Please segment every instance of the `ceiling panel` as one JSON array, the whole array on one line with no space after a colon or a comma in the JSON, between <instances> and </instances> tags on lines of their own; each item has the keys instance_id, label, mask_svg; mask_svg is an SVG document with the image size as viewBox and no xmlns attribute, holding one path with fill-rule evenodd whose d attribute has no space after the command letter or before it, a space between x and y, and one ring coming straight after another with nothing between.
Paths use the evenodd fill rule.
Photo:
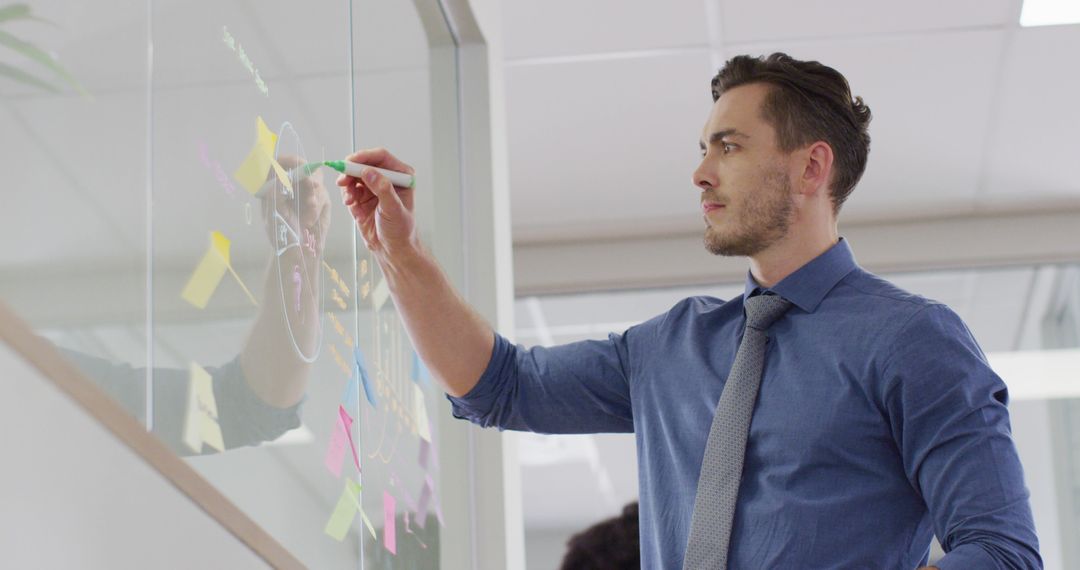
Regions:
<instances>
[{"instance_id":1,"label":"ceiling panel","mask_svg":"<svg viewBox=\"0 0 1080 570\"><path fill-rule=\"evenodd\" d=\"M986 164L984 193L980 197L980 205L996 209L1043 207L1066 204L1080 205L1080 179L1075 172L1080 150L1080 78L1077 56L1080 52L1080 25L1024 28L1015 32L1004 61L1002 85L994 118L994 128Z\"/></svg>"},{"instance_id":2,"label":"ceiling panel","mask_svg":"<svg viewBox=\"0 0 1080 570\"><path fill-rule=\"evenodd\" d=\"M50 54L88 90L95 93L106 90L133 89L145 84L147 76L147 2L143 0L103 0L96 2L69 1L33 2L32 13L46 21L32 20L19 20L3 23L4 30ZM0 60L66 90L67 86L42 66L28 59L16 56L6 47L0 47ZM0 77L0 92L6 96L40 96L43 90Z\"/></svg>"},{"instance_id":3,"label":"ceiling panel","mask_svg":"<svg viewBox=\"0 0 1080 570\"><path fill-rule=\"evenodd\" d=\"M867 37L824 41L757 44L742 47L745 53L760 55L779 50L799 59L819 60L845 74L855 95L862 96L873 112L871 150L866 173L845 206L843 215L849 220L861 217L899 217L965 213L972 210L981 167L1002 43L1007 31L946 32L919 38L895 37Z\"/></svg>"},{"instance_id":4,"label":"ceiling panel","mask_svg":"<svg viewBox=\"0 0 1080 570\"><path fill-rule=\"evenodd\" d=\"M511 67L506 70L507 114L513 223L516 231L534 226L554 228L585 224L626 223L625 232L635 232L635 221L657 217L678 217L694 228L701 224L697 193L690 178L698 160L697 142L711 103L709 54L703 50L698 53L616 60Z\"/></svg>"},{"instance_id":5,"label":"ceiling panel","mask_svg":"<svg viewBox=\"0 0 1080 570\"><path fill-rule=\"evenodd\" d=\"M830 0L811 2L784 0L705 0L721 5L718 11L722 24L722 41L726 44L752 42L845 36L867 36L893 33L1002 26L1016 24L1019 14L1019 0L953 0L946 2L934 0L911 0L903 2L867 2L863 0Z\"/></svg>"},{"instance_id":6,"label":"ceiling panel","mask_svg":"<svg viewBox=\"0 0 1080 570\"><path fill-rule=\"evenodd\" d=\"M543 56L561 56L591 53L708 45L708 39L705 21L705 3L700 0L671 0L664 2L629 2L617 0L513 0L502 4L503 18L504 55L507 60Z\"/></svg>"}]
</instances>

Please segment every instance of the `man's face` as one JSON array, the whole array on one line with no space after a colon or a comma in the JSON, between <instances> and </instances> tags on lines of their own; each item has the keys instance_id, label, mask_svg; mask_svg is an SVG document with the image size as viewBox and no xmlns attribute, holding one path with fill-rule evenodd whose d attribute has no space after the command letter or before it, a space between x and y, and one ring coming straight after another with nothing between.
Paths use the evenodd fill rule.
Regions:
<instances>
[{"instance_id":1,"label":"man's face","mask_svg":"<svg viewBox=\"0 0 1080 570\"><path fill-rule=\"evenodd\" d=\"M706 249L715 255L734 256L752 256L768 248L786 235L792 222L794 203L786 162L787 156L777 148L775 130L760 115L759 110L770 88L764 84L748 84L728 90L716 101L703 131L702 140L702 162L693 174L694 183L702 190L701 199L706 227L704 241Z\"/></svg>"}]
</instances>

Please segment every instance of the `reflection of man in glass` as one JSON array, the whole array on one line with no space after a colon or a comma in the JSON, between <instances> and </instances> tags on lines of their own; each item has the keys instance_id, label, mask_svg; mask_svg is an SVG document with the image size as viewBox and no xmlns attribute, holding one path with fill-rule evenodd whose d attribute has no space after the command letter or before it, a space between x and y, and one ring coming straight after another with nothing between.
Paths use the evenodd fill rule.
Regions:
<instances>
[{"instance_id":1,"label":"reflection of man in glass","mask_svg":"<svg viewBox=\"0 0 1080 570\"><path fill-rule=\"evenodd\" d=\"M309 354L315 352L319 335L321 299L319 294L320 266L330 220L330 209L327 193L320 177L307 177L293 184L300 192L299 213L293 201L263 199L264 224L271 244L275 242L275 213L301 235L311 235L314 255L303 247L289 247L280 253L280 266L288 268L287 280L279 277L276 263L272 260L266 272L263 300L243 348L237 357L220 366L205 368L211 375L219 422L226 449L271 441L299 425L299 407L305 392L311 364L298 357L297 349ZM153 372L153 432L180 455L199 453L182 442L188 410L189 369L155 368ZM145 370L61 348L61 352L135 417L145 422ZM299 292L294 291L292 267L298 267L305 283L314 284ZM299 158L282 156L278 160L285 169L292 169L303 163ZM292 319L291 336L284 314L286 310L300 313ZM213 449L205 445L202 451L209 452ZM288 303L281 303L282 294Z\"/></svg>"}]
</instances>

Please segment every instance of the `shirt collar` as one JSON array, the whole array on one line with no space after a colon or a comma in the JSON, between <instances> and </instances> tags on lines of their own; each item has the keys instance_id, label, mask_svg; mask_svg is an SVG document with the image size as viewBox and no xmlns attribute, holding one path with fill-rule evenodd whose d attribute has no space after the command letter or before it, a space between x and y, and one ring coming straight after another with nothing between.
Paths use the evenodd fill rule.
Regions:
<instances>
[{"instance_id":1,"label":"shirt collar","mask_svg":"<svg viewBox=\"0 0 1080 570\"><path fill-rule=\"evenodd\" d=\"M802 266L771 288L763 289L748 269L744 292L744 301L760 289L773 292L796 305L805 312L813 312L830 290L845 276L858 266L848 243L844 238L840 237L838 242L825 252Z\"/></svg>"}]
</instances>

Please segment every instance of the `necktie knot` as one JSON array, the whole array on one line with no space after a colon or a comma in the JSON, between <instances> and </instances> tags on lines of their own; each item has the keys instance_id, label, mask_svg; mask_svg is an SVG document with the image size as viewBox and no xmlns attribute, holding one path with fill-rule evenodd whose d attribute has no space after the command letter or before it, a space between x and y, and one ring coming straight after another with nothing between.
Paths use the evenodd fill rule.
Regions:
<instances>
[{"instance_id":1,"label":"necktie knot","mask_svg":"<svg viewBox=\"0 0 1080 570\"><path fill-rule=\"evenodd\" d=\"M747 321L747 326L759 330L765 330L791 307L792 303L775 294L753 296L745 300L744 304Z\"/></svg>"}]
</instances>

